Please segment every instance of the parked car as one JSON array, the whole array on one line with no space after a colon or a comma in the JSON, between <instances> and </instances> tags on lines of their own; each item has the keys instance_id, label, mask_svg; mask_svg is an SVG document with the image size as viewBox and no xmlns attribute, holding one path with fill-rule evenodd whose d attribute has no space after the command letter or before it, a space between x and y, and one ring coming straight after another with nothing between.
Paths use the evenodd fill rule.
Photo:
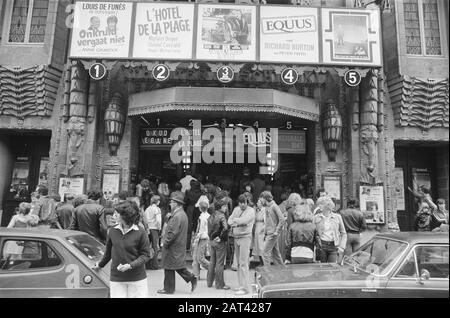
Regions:
<instances>
[{"instance_id":1,"label":"parked car","mask_svg":"<svg viewBox=\"0 0 450 318\"><path fill-rule=\"evenodd\" d=\"M255 281L253 285L253 297L267 298L342 297L358 298L367 297L449 297L449 233L413 232L399 232L395 233L377 234L357 251L348 257L344 257L341 264L314 263L310 264L296 264L285 266L272 266L258 268L255 273Z\"/></svg>"},{"instance_id":2,"label":"parked car","mask_svg":"<svg viewBox=\"0 0 450 318\"><path fill-rule=\"evenodd\" d=\"M109 297L109 266L97 271L91 270L95 263L101 259L105 250L105 246L89 235L83 232L75 231L36 228L24 229L18 228L14 229L0 228L0 298L15 297Z\"/></svg>"}]
</instances>

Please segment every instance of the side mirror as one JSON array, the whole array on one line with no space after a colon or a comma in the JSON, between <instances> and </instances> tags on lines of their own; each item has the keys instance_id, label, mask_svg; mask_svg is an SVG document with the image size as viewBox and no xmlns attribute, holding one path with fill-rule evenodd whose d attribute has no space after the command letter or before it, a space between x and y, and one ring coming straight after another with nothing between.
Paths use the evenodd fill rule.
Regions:
<instances>
[{"instance_id":1,"label":"side mirror","mask_svg":"<svg viewBox=\"0 0 450 318\"><path fill-rule=\"evenodd\" d=\"M422 269L420 273L420 279L423 280L429 280L430 278L430 272L427 270L426 269Z\"/></svg>"}]
</instances>

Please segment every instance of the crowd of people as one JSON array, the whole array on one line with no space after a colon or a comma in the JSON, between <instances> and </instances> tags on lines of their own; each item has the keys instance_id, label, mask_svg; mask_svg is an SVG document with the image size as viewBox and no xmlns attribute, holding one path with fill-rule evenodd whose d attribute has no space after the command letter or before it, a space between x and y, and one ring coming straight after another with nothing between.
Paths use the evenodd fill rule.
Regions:
<instances>
[{"instance_id":1,"label":"crowd of people","mask_svg":"<svg viewBox=\"0 0 450 318\"><path fill-rule=\"evenodd\" d=\"M30 203L20 203L17 215L12 218L9 227L31 227L38 226L82 231L88 233L107 246L103 259L95 265L95 270L104 267L111 259L111 297L147 297L148 290L146 269L155 270L160 268L159 255L164 273L163 287L158 293L172 295L175 291L175 271L195 290L203 268L206 272L206 286L226 290L230 289L224 279L224 269L228 266L237 271L238 283L234 291L238 295L247 295L250 291L249 262L257 263L261 266L319 262L336 263L359 248L362 232L366 228L365 217L358 207L358 201L354 198L347 199L347 208L337 211L334 201L327 194L323 188L318 191L315 201L301 191L293 192L291 187L279 188L268 186L257 175L252 181L246 170L239 186L239 194L234 201L226 184L201 183L201 178L187 171L186 176L177 182L171 192L167 183L161 181L158 185L144 178L137 187L135 194L124 191L113 197L106 197L98 190L90 190L87 195L75 196L67 193L62 203L58 197L50 197L46 186L39 186ZM438 205L428 212L431 198L422 192L417 194L421 199L418 220L419 230L433 230L448 225L448 212L442 199L437 200ZM186 257L189 252L192 256L192 273L186 267Z\"/></svg>"}]
</instances>

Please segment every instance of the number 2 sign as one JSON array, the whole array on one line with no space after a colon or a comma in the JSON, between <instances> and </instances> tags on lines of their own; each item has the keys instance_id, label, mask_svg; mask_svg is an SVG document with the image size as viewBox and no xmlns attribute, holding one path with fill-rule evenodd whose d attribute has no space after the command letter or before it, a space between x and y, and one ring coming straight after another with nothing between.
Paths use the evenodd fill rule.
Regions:
<instances>
[{"instance_id":1,"label":"number 2 sign","mask_svg":"<svg viewBox=\"0 0 450 318\"><path fill-rule=\"evenodd\" d=\"M153 77L158 81L164 81L168 79L170 74L170 70L169 69L166 65L162 64L158 64L153 68L152 73Z\"/></svg>"},{"instance_id":2,"label":"number 2 sign","mask_svg":"<svg viewBox=\"0 0 450 318\"><path fill-rule=\"evenodd\" d=\"M107 72L105 65L101 63L95 63L91 65L89 69L89 74L92 79L96 80L100 80L104 78L106 76Z\"/></svg>"},{"instance_id":3,"label":"number 2 sign","mask_svg":"<svg viewBox=\"0 0 450 318\"><path fill-rule=\"evenodd\" d=\"M297 71L295 69L291 68L285 68L281 73L281 79L284 84L288 85L292 85L296 83L298 79L299 76Z\"/></svg>"}]
</instances>

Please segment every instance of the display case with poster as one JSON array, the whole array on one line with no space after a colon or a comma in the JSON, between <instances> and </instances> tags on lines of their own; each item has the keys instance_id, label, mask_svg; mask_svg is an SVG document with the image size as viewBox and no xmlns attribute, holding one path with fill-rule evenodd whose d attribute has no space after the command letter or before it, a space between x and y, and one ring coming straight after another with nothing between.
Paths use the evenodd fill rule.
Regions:
<instances>
[{"instance_id":1,"label":"display case with poster","mask_svg":"<svg viewBox=\"0 0 450 318\"><path fill-rule=\"evenodd\" d=\"M43 185L48 187L48 180L49 168L49 164L50 162L49 157L41 157L40 163L39 174L39 185Z\"/></svg>"},{"instance_id":2,"label":"display case with poster","mask_svg":"<svg viewBox=\"0 0 450 318\"><path fill-rule=\"evenodd\" d=\"M121 174L121 170L119 169L104 169L102 175L102 193L105 200L113 200L114 195L118 194L120 190Z\"/></svg>"},{"instance_id":3,"label":"display case with poster","mask_svg":"<svg viewBox=\"0 0 450 318\"><path fill-rule=\"evenodd\" d=\"M381 66L381 62L380 13L378 9L368 10L370 9L360 10L332 9L322 8L322 17L323 63L330 64L363 65Z\"/></svg>"},{"instance_id":4,"label":"display case with poster","mask_svg":"<svg viewBox=\"0 0 450 318\"><path fill-rule=\"evenodd\" d=\"M69 193L75 196L81 195L84 194L84 183L85 179L83 178L74 178L63 177L59 178L59 188L58 193L61 197L61 201L64 201L65 195Z\"/></svg>"},{"instance_id":5,"label":"display case with poster","mask_svg":"<svg viewBox=\"0 0 450 318\"><path fill-rule=\"evenodd\" d=\"M340 210L342 207L342 202L341 181L341 177L342 176L329 174L330 175L322 175L322 186L330 197L332 198L336 206L335 211Z\"/></svg>"},{"instance_id":6,"label":"display case with poster","mask_svg":"<svg viewBox=\"0 0 450 318\"><path fill-rule=\"evenodd\" d=\"M27 200L29 195L29 178L30 162L29 157L16 157L13 170L10 187L9 194L9 199L18 200Z\"/></svg>"},{"instance_id":7,"label":"display case with poster","mask_svg":"<svg viewBox=\"0 0 450 318\"><path fill-rule=\"evenodd\" d=\"M213 5L200 4L198 8L197 40L196 51L196 58L202 60L250 61L256 61L256 6Z\"/></svg>"},{"instance_id":8,"label":"display case with poster","mask_svg":"<svg viewBox=\"0 0 450 318\"><path fill-rule=\"evenodd\" d=\"M359 187L360 203L360 209L365 215L367 224L385 224L386 222L385 214L384 195L384 186L378 186L362 185Z\"/></svg>"}]
</instances>

